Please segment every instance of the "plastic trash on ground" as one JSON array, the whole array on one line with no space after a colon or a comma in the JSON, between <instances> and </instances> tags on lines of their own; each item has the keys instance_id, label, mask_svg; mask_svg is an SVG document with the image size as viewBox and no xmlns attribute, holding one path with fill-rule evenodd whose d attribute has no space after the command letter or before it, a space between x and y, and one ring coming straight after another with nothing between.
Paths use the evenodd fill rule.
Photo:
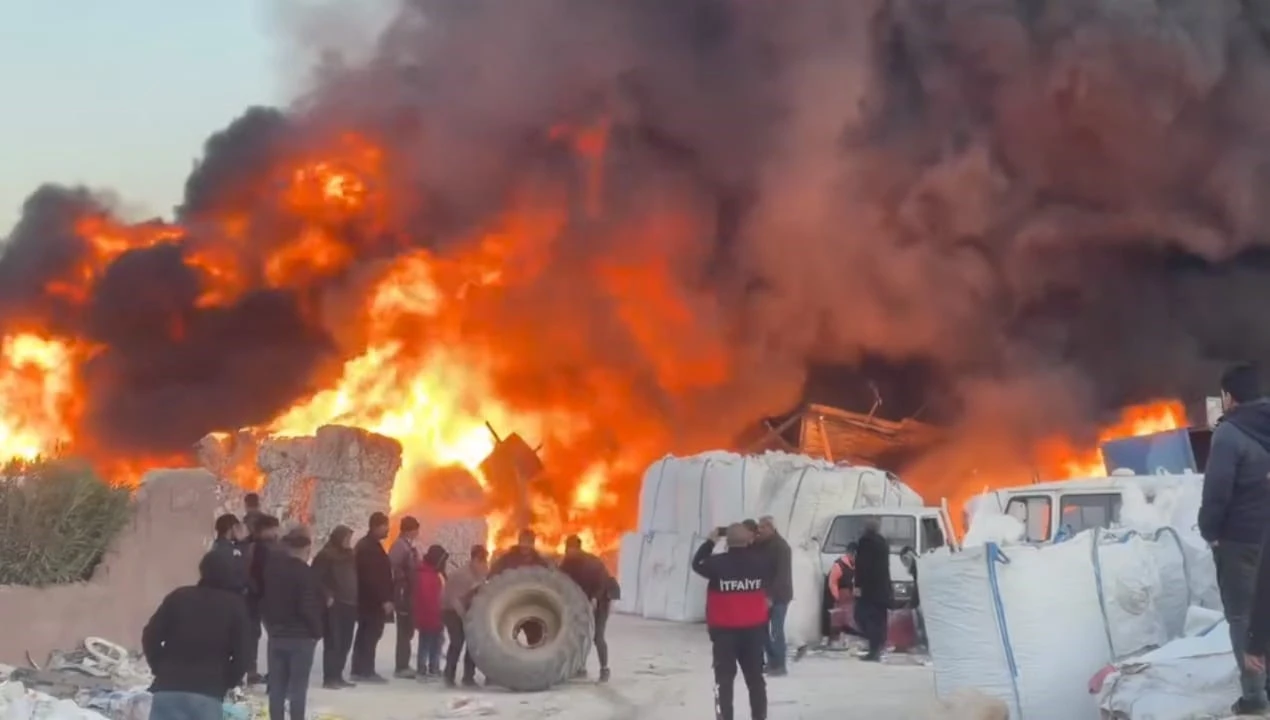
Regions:
<instances>
[{"instance_id":1,"label":"plastic trash on ground","mask_svg":"<svg viewBox=\"0 0 1270 720\"><path fill-rule=\"evenodd\" d=\"M19 682L7 681L0 684L0 720L109 720L98 712L80 707L68 699L56 699L46 694L28 689Z\"/></svg>"},{"instance_id":2,"label":"plastic trash on ground","mask_svg":"<svg viewBox=\"0 0 1270 720\"><path fill-rule=\"evenodd\" d=\"M1199 614L1188 618L1187 629L1201 629L1202 634L1177 639L1160 648L1115 665L1095 689L1099 707L1110 720L1189 720L1193 718L1223 718L1228 716L1230 707L1240 690L1238 673L1231 650L1228 625L1219 619L1215 625L1210 624L1212 611L1195 608Z\"/></svg>"}]
</instances>

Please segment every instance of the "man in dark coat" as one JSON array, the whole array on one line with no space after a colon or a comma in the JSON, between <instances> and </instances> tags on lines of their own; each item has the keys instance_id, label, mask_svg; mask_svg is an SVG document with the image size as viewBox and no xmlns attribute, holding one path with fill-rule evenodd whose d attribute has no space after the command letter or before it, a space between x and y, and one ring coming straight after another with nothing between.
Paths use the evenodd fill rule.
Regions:
<instances>
[{"instance_id":1,"label":"man in dark coat","mask_svg":"<svg viewBox=\"0 0 1270 720\"><path fill-rule=\"evenodd\" d=\"M393 574L396 635L394 677L407 679L416 677L410 666L415 627L412 611L412 596L417 583L421 554L416 545L420 530L420 523L413 516L406 516L400 520L398 536L389 548L388 555Z\"/></svg>"},{"instance_id":2,"label":"man in dark coat","mask_svg":"<svg viewBox=\"0 0 1270 720\"><path fill-rule=\"evenodd\" d=\"M251 630L239 579L231 561L225 554L214 551L205 554L199 566L200 579L197 585L178 588L166 596L143 630L141 647L153 673L151 719L156 720L221 720L223 699L231 689L241 684L248 667L249 654L253 647Z\"/></svg>"},{"instance_id":3,"label":"man in dark coat","mask_svg":"<svg viewBox=\"0 0 1270 720\"><path fill-rule=\"evenodd\" d=\"M323 688L338 689L354 686L344 678L344 670L353 641L358 611L358 590L356 568L352 539L353 529L339 524L332 531L327 542L314 559L312 565L325 594L326 606L323 642Z\"/></svg>"},{"instance_id":4,"label":"man in dark coat","mask_svg":"<svg viewBox=\"0 0 1270 720\"><path fill-rule=\"evenodd\" d=\"M249 535L254 535L257 530L257 522L266 515L261 508L261 501L257 492L247 493L244 497L244 506L243 523Z\"/></svg>"},{"instance_id":5,"label":"man in dark coat","mask_svg":"<svg viewBox=\"0 0 1270 720\"><path fill-rule=\"evenodd\" d=\"M377 645L383 634L387 620L394 612L393 602L394 588L391 564L383 545L389 531L389 519L382 511L370 515L368 532L355 546L355 555L358 589L358 624L353 645L351 675L354 681L369 683L383 683L387 681L375 671L375 658Z\"/></svg>"},{"instance_id":6,"label":"man in dark coat","mask_svg":"<svg viewBox=\"0 0 1270 720\"><path fill-rule=\"evenodd\" d=\"M261 605L263 624L268 633L267 651L268 665L267 681L269 712L270 719L282 720L288 706L290 720L306 720L307 691L317 643L323 634L325 599L318 576L308 562L312 541L306 529L298 527L288 532L280 541L280 549L269 557L266 571L268 581Z\"/></svg>"},{"instance_id":7,"label":"man in dark coat","mask_svg":"<svg viewBox=\"0 0 1270 720\"><path fill-rule=\"evenodd\" d=\"M1205 472L1198 522L1200 534L1211 546L1216 568L1216 576L1225 616L1229 626L1233 650L1240 672L1241 696L1231 710L1236 715L1265 713L1270 706L1267 701L1265 672L1245 661L1251 651L1247 645L1262 541L1270 523L1270 402L1263 395L1257 371L1251 365L1241 364L1228 368L1220 382L1224 415L1213 431Z\"/></svg>"},{"instance_id":8,"label":"man in dark coat","mask_svg":"<svg viewBox=\"0 0 1270 720\"><path fill-rule=\"evenodd\" d=\"M245 597L247 590L247 564L243 546L246 536L243 525L234 514L223 514L216 519L214 527L216 535L212 545L212 551L221 554L231 567L233 576L241 594Z\"/></svg>"},{"instance_id":9,"label":"man in dark coat","mask_svg":"<svg viewBox=\"0 0 1270 720\"><path fill-rule=\"evenodd\" d=\"M855 617L857 626L868 642L868 652L862 659L869 661L879 661L887 639L888 632L889 610L893 600L893 589L890 573L890 551L888 541L881 535L879 521L871 518L865 522L864 531L857 543L855 578Z\"/></svg>"},{"instance_id":10,"label":"man in dark coat","mask_svg":"<svg viewBox=\"0 0 1270 720\"><path fill-rule=\"evenodd\" d=\"M768 675L778 676L786 674L787 648L785 634L785 623L788 607L793 598L792 579L792 553L789 544L777 531L772 516L763 516L757 523L757 541L753 548L765 557L771 575L767 590L770 605L768 639L765 649Z\"/></svg>"},{"instance_id":11,"label":"man in dark coat","mask_svg":"<svg viewBox=\"0 0 1270 720\"><path fill-rule=\"evenodd\" d=\"M276 551L280 524L278 518L263 514L254 521L254 532L249 542L246 554L247 576L247 608L253 624L254 646L249 663L248 684L255 684L265 680L258 672L258 652L259 642L262 636L262 625L260 605L263 597L266 580L266 567L271 553Z\"/></svg>"},{"instance_id":12,"label":"man in dark coat","mask_svg":"<svg viewBox=\"0 0 1270 720\"><path fill-rule=\"evenodd\" d=\"M594 621L594 644L599 664L599 682L607 682L610 677L606 628L616 583L602 560L597 556L584 550L581 539L575 534L566 538L564 559L560 562L559 569L573 580L593 603ZM586 671L584 666L579 672L579 677L585 677Z\"/></svg>"},{"instance_id":13,"label":"man in dark coat","mask_svg":"<svg viewBox=\"0 0 1270 720\"><path fill-rule=\"evenodd\" d=\"M493 577L508 570L521 567L534 566L549 567L549 563L536 549L536 535L531 529L524 529L519 532L517 544L506 550L494 560L489 569L489 577Z\"/></svg>"}]
</instances>

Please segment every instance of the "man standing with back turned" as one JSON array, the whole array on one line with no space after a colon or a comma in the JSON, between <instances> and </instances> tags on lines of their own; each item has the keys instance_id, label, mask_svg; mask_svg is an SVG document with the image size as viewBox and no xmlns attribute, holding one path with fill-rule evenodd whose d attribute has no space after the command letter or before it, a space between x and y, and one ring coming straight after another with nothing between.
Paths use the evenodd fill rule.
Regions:
<instances>
[{"instance_id":1,"label":"man standing with back turned","mask_svg":"<svg viewBox=\"0 0 1270 720\"><path fill-rule=\"evenodd\" d=\"M1206 467L1198 522L1200 533L1212 548L1221 600L1230 630L1233 651L1240 671L1241 696L1232 709L1235 714L1265 713L1268 708L1264 668L1256 662L1248 662L1248 635L1261 543L1270 522L1270 402L1263 398L1257 372L1250 364L1239 364L1228 369L1221 377L1221 392L1224 414L1213 432Z\"/></svg>"},{"instance_id":2,"label":"man standing with back turned","mask_svg":"<svg viewBox=\"0 0 1270 720\"><path fill-rule=\"evenodd\" d=\"M733 686L739 665L749 693L752 720L767 720L767 702L765 680L762 672L768 625L768 602L766 586L770 572L765 558L749 549L754 535L743 525L738 523L726 528L727 552L713 555L714 545L720 538L717 532L698 549L692 560L693 571L708 580L706 608L708 634L712 642L716 720L733 720Z\"/></svg>"},{"instance_id":3,"label":"man standing with back turned","mask_svg":"<svg viewBox=\"0 0 1270 720\"><path fill-rule=\"evenodd\" d=\"M317 573L308 563L312 542L306 528L294 528L279 541L281 550L269 556L266 571L269 579L261 604L263 623L268 634L267 651L268 667L267 686L270 720L284 720L284 710L289 709L289 720L306 720L307 691L317 643L323 637L324 625L325 596Z\"/></svg>"}]
</instances>

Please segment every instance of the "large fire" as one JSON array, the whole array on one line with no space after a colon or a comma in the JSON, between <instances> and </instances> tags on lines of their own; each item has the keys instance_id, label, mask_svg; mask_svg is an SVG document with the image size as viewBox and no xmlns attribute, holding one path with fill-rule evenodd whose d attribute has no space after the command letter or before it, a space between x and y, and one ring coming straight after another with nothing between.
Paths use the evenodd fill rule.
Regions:
<instances>
[{"instance_id":1,"label":"large fire","mask_svg":"<svg viewBox=\"0 0 1270 720\"><path fill-rule=\"evenodd\" d=\"M46 295L82 307L111 263L131 251L167 244L179 248L185 265L199 278L198 308L222 307L252 288L304 288L311 279L334 276L349 269L356 255L393 245L392 260L375 269L357 310L338 329L357 350L314 392L257 429L280 436L310 434L325 423L356 426L394 438L403 446L403 464L392 494L392 509L400 512L425 499L428 481L438 470L461 466L484 485L479 465L495 446L491 427L538 444L545 464L557 476L530 494L536 531L552 547L574 532L594 549L614 550L634 511L618 502L613 477L637 478L663 435L646 420L614 416L631 390L623 377L587 378L584 393L537 386L510 387L507 380L531 337L529 328L483 328L482 308L494 294L510 292L542 270L568 213L548 188L519 193L499 224L436 252L413 248L394 224L403 201L388 190L383 151L367 136L340 132L314 156L294 158L259 184L273 190L274 208L290 235L270 241L268 258L253 258L247 245L252 219L232 211L199 218L197 229L160 222L128 224L100 211L87 212L72 224L85 249L76 265L43 287ZM132 482L148 467L182 461L178 458L119 456L81 432L82 369L94 352L93 344L36 327L3 334L0 358L0 457L32 458L63 447L90 457L120 482ZM608 299L651 361L662 386L681 388L725 380L728 368L709 347L695 347L691 363L660 362L654 353L665 333L674 331L686 313L658 264L635 257L618 268L597 261L590 271L612 288ZM573 151L583 168L586 212L599 213L599 166L608 132L599 128L555 128L549 137ZM513 533L511 507L489 507L490 543L504 543ZM168 338L179 343L185 330L181 312L171 313ZM616 445L598 422L638 435ZM673 241L676 230L662 217L659 227L631 229L658 233ZM491 344L490 337L506 329L506 345ZM330 312L315 301L305 312ZM586 395L591 408L576 401Z\"/></svg>"},{"instance_id":2,"label":"large fire","mask_svg":"<svg viewBox=\"0 0 1270 720\"><path fill-rule=\"evenodd\" d=\"M533 324L566 324L566 318L487 319L485 311L492 297L515 297L516 289L543 272L570 213L558 188L534 187L513 195L499 223L433 252L406 238L407 199L394 194L386 174L387 154L373 139L359 134L337 133L317 151L290 158L251 189L273 201L267 257L251 243L254 219L237 210L202 213L195 228L160 222L128 224L100 210L87 211L72 224L83 249L77 262L42 288L46 296L83 308L111 263L138 249L172 246L202 288L191 305L200 309L224 307L250 289L305 289L317 278L332 278L350 270L356 257L377 254L392 258L356 281L370 284L335 325L352 352L314 391L257 428L278 435L310 434L324 424L353 425L394 438L403 446L403 464L391 497L394 511L425 501L438 470L461 466L485 484L479 465L495 446L491 427L541 445L544 462L555 478L531 494L535 527L549 546L576 532L592 547L608 551L634 522L634 503L620 499L615 478L636 479L650 460L670 450L670 431L638 408L647 406L628 378L593 369L567 389L516 370L528 353L550 353L543 345L572 343L589 330L564 328L542 338ZM93 343L30 323L0 330L0 458L31 458L65 447L96 461L115 482L131 482L148 467L182 462L182 458L113 452L82 431L84 368L99 350ZM599 280L633 350L644 358L643 371L671 394L723 386L731 372L728 355L693 331L694 313L675 289L667 263L654 252L592 259L581 269ZM571 150L581 167L584 214L599 215L603 199L601 164L609 132L603 125L553 128L549 136ZM1099 452L1056 439L1040 448L1042 470L1054 478L1102 474ZM1185 422L1180 403L1164 402L1129 409L1099 440L1178 427ZM635 246L674 244L699 230L667 213L624 229ZM488 507L491 543L509 540L512 507ZM176 308L165 323L168 339L179 344L186 333L187 314ZM309 300L303 311L315 317L333 312L319 300Z\"/></svg>"},{"instance_id":3,"label":"large fire","mask_svg":"<svg viewBox=\"0 0 1270 720\"><path fill-rule=\"evenodd\" d=\"M1102 454L1098 447L1107 442L1187 427L1185 408L1181 402L1171 400L1154 402L1125 408L1116 422L1102 429L1098 434L1097 445L1091 448L1078 448L1065 438L1055 438L1042 444L1038 449L1038 471L1045 478L1059 479L1099 477L1107 475Z\"/></svg>"}]
</instances>

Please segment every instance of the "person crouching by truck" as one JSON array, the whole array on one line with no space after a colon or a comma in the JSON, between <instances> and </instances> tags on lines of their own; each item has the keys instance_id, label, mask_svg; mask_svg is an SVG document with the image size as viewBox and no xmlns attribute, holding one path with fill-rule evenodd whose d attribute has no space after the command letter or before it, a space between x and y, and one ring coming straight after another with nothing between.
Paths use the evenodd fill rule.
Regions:
<instances>
[{"instance_id":1,"label":"person crouching by truck","mask_svg":"<svg viewBox=\"0 0 1270 720\"><path fill-rule=\"evenodd\" d=\"M558 568L573 580L593 604L594 622L594 644L599 664L599 682L607 682L610 677L608 662L608 649L605 633L616 583L601 559L597 556L583 550L581 539L576 535L570 535L565 542L565 556ZM586 670L584 666L578 673L578 677L586 677Z\"/></svg>"},{"instance_id":2,"label":"person crouching by truck","mask_svg":"<svg viewBox=\"0 0 1270 720\"><path fill-rule=\"evenodd\" d=\"M463 668L462 685L469 687L476 686L476 665L470 654L465 652L464 617L474 596L488 574L488 550L482 545L472 545L469 554L469 562L448 574L442 597L443 607L442 617L448 639L444 673L446 687L455 687L459 658L463 655Z\"/></svg>"},{"instance_id":3,"label":"person crouching by truck","mask_svg":"<svg viewBox=\"0 0 1270 720\"><path fill-rule=\"evenodd\" d=\"M842 607L851 608L854 603L855 575L855 558L857 547L855 542L848 544L845 554L834 561L826 578L824 597L824 610L822 614L822 634L826 639L827 647L839 647L841 643L841 627L847 623L835 623L833 619L834 610Z\"/></svg>"},{"instance_id":4,"label":"person crouching by truck","mask_svg":"<svg viewBox=\"0 0 1270 720\"><path fill-rule=\"evenodd\" d=\"M715 543L722 538L718 531L699 547L692 560L692 570L707 580L706 621L712 649L715 684L715 720L734 720L733 691L738 665L748 688L752 720L767 720L767 698L763 667L768 635L768 605L767 586L770 575L769 563L762 555L750 551L753 533L738 522L726 528L727 552L713 554Z\"/></svg>"}]
</instances>

